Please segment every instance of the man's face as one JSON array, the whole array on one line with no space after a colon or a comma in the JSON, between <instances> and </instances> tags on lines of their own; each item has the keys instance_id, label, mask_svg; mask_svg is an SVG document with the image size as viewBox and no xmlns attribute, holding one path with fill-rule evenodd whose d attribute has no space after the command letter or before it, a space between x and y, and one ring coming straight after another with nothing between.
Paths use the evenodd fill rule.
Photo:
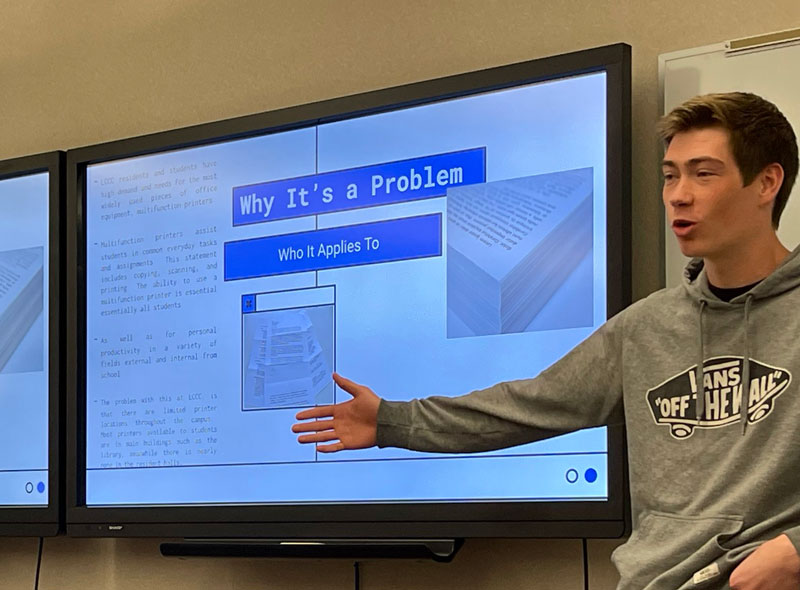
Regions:
<instances>
[{"instance_id":1,"label":"man's face","mask_svg":"<svg viewBox=\"0 0 800 590\"><path fill-rule=\"evenodd\" d=\"M663 199L668 220L684 255L692 257L714 258L733 253L744 247L755 237L754 227L756 219L763 219L764 211L759 206L757 181L744 188L742 177L731 151L728 132L721 128L705 128L690 130L676 134L669 144L662 165L664 178Z\"/></svg>"}]
</instances>

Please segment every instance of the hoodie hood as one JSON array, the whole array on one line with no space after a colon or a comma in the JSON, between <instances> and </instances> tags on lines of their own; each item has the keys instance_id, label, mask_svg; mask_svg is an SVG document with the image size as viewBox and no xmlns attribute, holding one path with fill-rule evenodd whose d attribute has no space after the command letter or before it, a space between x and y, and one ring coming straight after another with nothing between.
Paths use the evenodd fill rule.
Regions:
<instances>
[{"instance_id":1,"label":"hoodie hood","mask_svg":"<svg viewBox=\"0 0 800 590\"><path fill-rule=\"evenodd\" d=\"M720 308L726 308L735 305L743 305L750 296L754 302L779 295L800 285L800 245L781 262L781 263L774 271L747 293L739 296L728 302L721 301L710 292L703 259L699 258L692 259L685 268L683 278L683 286L689 296L698 302L705 301L709 307Z\"/></svg>"}]
</instances>

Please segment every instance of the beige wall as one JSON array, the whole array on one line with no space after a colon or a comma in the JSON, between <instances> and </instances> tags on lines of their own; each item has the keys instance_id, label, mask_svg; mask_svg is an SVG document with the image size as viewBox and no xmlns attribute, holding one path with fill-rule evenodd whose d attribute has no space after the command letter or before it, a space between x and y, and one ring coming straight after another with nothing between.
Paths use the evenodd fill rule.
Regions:
<instances>
[{"instance_id":1,"label":"beige wall","mask_svg":"<svg viewBox=\"0 0 800 590\"><path fill-rule=\"evenodd\" d=\"M0 159L55 149L63 149L215 120L621 41L633 45L633 204L634 294L637 299L659 287L659 203L657 172L658 148L651 131L657 115L657 54L800 25L800 1L774 0L768 3L745 0L438 0L320 0L215 2L195 0L120 0L112 1L0 0ZM157 542L149 540L78 540L46 539L41 588L133 590L181 587L202 589L309 588L352 588L352 565L348 562L169 560L157 557ZM465 590L514 588L576 590L583 587L580 541L470 541L453 564L370 562L363 567L363 587L367 590L460 588ZM36 540L0 539L0 588L11 590L31 588L35 568ZM613 589L616 579L607 559L616 542L590 542L591 590Z\"/></svg>"}]
</instances>

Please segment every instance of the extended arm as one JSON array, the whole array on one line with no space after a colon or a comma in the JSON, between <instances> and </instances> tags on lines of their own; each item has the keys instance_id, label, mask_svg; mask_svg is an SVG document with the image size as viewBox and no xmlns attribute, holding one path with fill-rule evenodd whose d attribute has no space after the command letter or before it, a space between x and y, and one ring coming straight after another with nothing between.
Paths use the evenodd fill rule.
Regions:
<instances>
[{"instance_id":1,"label":"extended arm","mask_svg":"<svg viewBox=\"0 0 800 590\"><path fill-rule=\"evenodd\" d=\"M446 452L475 452L513 446L592 426L620 422L622 418L622 318L618 316L608 322L564 357L535 378L503 383L459 397L437 396L405 402L381 402L378 414L377 445L393 446L423 451Z\"/></svg>"},{"instance_id":2,"label":"extended arm","mask_svg":"<svg viewBox=\"0 0 800 590\"><path fill-rule=\"evenodd\" d=\"M318 450L325 452L363 448L375 445L400 447L423 451L454 452L472 452L503 448L550 437L561 433L622 420L622 317L617 315L564 357L536 378L503 383L459 397L439 396L405 402L389 402L381 399L368 388L334 374L335 382L354 398L339 404L309 409L297 414L298 420L311 420L293 425L293 432L305 433L297 439L303 443L317 443Z\"/></svg>"}]
</instances>

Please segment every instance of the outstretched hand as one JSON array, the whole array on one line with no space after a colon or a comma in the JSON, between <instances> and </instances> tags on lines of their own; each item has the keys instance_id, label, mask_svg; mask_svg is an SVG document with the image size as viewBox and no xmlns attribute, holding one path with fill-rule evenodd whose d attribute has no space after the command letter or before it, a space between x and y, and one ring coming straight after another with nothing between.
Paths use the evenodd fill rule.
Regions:
<instances>
[{"instance_id":1,"label":"outstretched hand","mask_svg":"<svg viewBox=\"0 0 800 590\"><path fill-rule=\"evenodd\" d=\"M337 385L352 396L350 400L333 405L315 407L298 413L295 418L302 421L311 420L307 422L298 422L291 427L294 433L312 433L299 436L298 441L302 443L317 443L317 451L328 453L348 449L359 449L374 446L376 442L377 416L380 399L372 390L334 373L333 378Z\"/></svg>"}]
</instances>

